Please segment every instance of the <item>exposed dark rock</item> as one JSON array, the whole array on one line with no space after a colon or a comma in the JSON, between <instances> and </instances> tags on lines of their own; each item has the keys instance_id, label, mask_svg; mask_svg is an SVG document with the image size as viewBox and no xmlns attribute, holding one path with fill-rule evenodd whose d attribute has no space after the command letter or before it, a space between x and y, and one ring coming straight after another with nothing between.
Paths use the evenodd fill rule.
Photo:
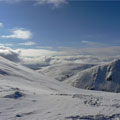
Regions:
<instances>
[{"instance_id":1,"label":"exposed dark rock","mask_svg":"<svg viewBox=\"0 0 120 120\"><path fill-rule=\"evenodd\" d=\"M5 98L10 98L17 99L23 97L25 95L23 93L19 91L15 91L13 94L7 95L6 94Z\"/></svg>"}]
</instances>

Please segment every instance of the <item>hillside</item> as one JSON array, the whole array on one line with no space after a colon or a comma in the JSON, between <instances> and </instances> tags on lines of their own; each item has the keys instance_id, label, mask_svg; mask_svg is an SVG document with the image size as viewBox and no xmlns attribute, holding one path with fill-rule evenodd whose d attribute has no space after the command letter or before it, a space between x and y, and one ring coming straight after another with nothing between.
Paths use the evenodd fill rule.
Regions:
<instances>
[{"instance_id":1,"label":"hillside","mask_svg":"<svg viewBox=\"0 0 120 120\"><path fill-rule=\"evenodd\" d=\"M68 85L62 82L57 81L32 70L22 66L9 61L1 57L0 58L0 120L85 120L115 120L120 119L120 95L119 93L115 93L99 92L87 90L78 89Z\"/></svg>"},{"instance_id":2,"label":"hillside","mask_svg":"<svg viewBox=\"0 0 120 120\"><path fill-rule=\"evenodd\" d=\"M80 72L78 73L77 74L66 81L65 82L72 85L73 86L79 88L95 90L109 91L112 92L120 92L120 61L119 59L114 61L103 65L99 65L88 69Z\"/></svg>"},{"instance_id":3,"label":"hillside","mask_svg":"<svg viewBox=\"0 0 120 120\"><path fill-rule=\"evenodd\" d=\"M38 70L39 73L42 73L59 81L64 81L75 75L79 72L88 68L90 68L96 65L90 64L86 64L72 63L65 63L63 64L58 64L52 65L48 67L43 68L43 69Z\"/></svg>"}]
</instances>

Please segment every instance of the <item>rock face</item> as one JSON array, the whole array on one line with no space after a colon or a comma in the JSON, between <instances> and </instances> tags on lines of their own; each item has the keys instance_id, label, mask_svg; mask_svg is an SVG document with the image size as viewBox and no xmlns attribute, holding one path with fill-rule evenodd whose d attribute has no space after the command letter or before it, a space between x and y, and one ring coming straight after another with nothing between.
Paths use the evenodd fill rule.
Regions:
<instances>
[{"instance_id":1,"label":"rock face","mask_svg":"<svg viewBox=\"0 0 120 120\"><path fill-rule=\"evenodd\" d=\"M76 75L72 77L66 81L65 82L70 84L75 87L80 88L94 90L99 90L113 92L120 92L120 59L114 61L113 62L102 65L96 66L80 72Z\"/></svg>"}]
</instances>

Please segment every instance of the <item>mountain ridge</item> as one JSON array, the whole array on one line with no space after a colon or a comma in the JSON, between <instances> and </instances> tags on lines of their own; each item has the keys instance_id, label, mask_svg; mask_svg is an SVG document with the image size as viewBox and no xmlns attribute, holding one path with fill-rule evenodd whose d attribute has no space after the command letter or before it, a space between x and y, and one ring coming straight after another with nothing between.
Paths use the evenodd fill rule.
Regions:
<instances>
[{"instance_id":1,"label":"mountain ridge","mask_svg":"<svg viewBox=\"0 0 120 120\"><path fill-rule=\"evenodd\" d=\"M91 68L89 68L78 73L77 74L66 81L65 82L72 85L73 86L79 88L95 90L99 90L113 92L120 92L120 59L116 59L118 60L115 60L109 63L106 63L102 65L95 66Z\"/></svg>"}]
</instances>

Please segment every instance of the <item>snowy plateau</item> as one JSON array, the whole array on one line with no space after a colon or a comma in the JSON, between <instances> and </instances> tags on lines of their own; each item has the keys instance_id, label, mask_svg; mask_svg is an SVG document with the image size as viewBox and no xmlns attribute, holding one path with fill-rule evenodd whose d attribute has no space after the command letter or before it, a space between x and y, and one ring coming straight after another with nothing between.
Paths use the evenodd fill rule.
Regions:
<instances>
[{"instance_id":1,"label":"snowy plateau","mask_svg":"<svg viewBox=\"0 0 120 120\"><path fill-rule=\"evenodd\" d=\"M0 120L120 120L120 64L120 60L118 60L108 63L100 65L89 65L91 64L81 65L76 64L68 65L70 64L63 65L59 65L42 69L38 71L33 70L23 66L10 61L0 56ZM84 87L86 89L80 89Z\"/></svg>"}]
</instances>

